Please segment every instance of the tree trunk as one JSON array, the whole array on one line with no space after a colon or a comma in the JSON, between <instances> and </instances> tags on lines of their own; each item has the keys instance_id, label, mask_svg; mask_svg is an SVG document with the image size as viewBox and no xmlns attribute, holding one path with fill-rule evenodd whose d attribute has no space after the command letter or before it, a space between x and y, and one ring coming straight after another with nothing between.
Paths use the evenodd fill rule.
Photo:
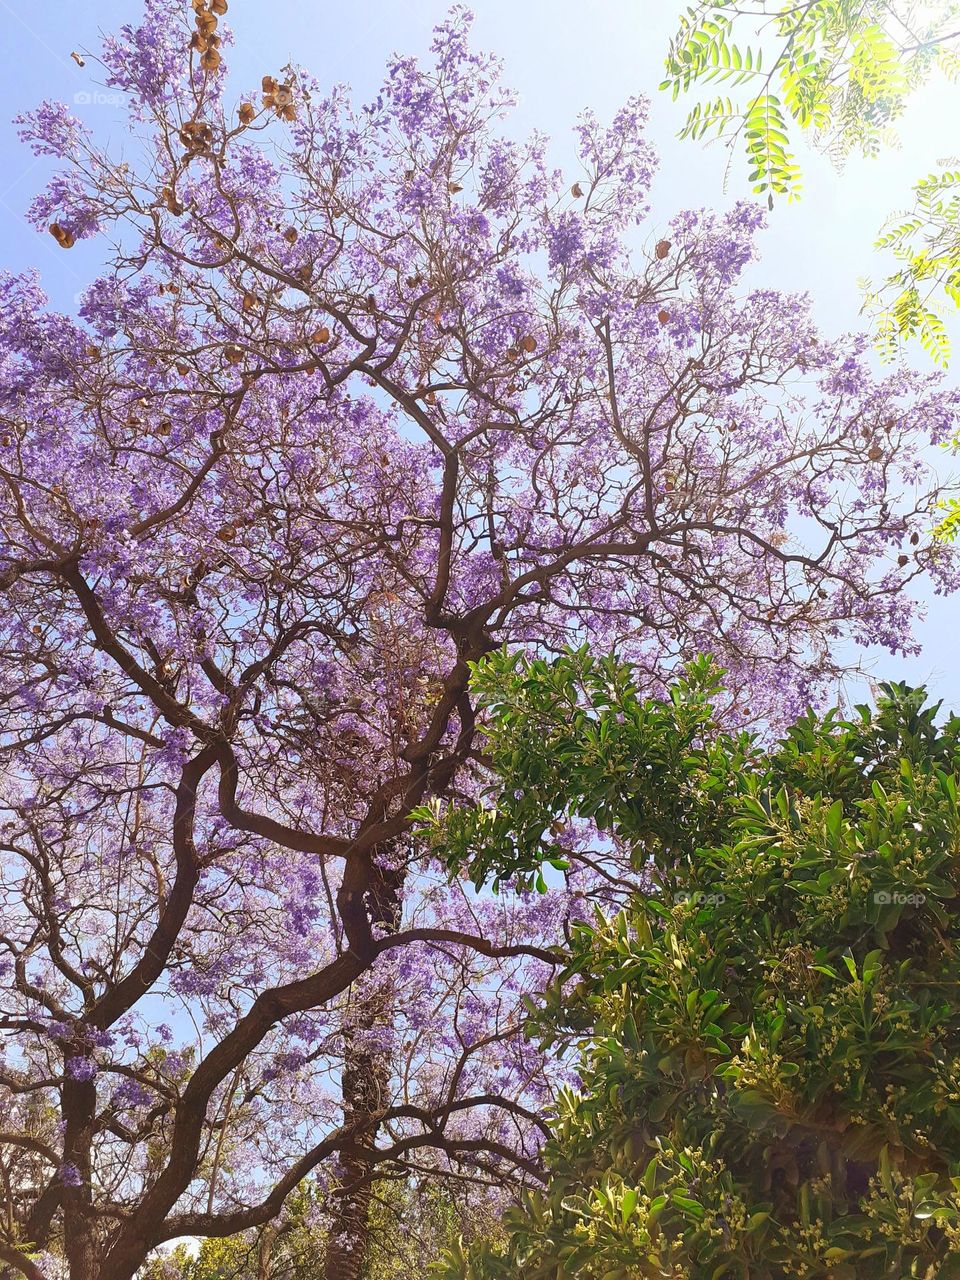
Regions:
<instances>
[{"instance_id":1,"label":"tree trunk","mask_svg":"<svg viewBox=\"0 0 960 1280\"><path fill-rule=\"evenodd\" d=\"M373 1051L353 1037L347 1042L342 1079L342 1091L345 1123L356 1122L362 1129L354 1146L341 1157L342 1184L338 1195L326 1252L324 1280L358 1280L367 1254L370 1232L369 1216L374 1170L368 1153L375 1145L377 1130L376 1117L386 1103L386 1093L389 1083L389 1069L380 1051ZM368 1001L362 1011L365 1031L379 1019L370 1017L375 1004L382 1013L384 1005L378 995L377 1001Z\"/></svg>"},{"instance_id":2,"label":"tree trunk","mask_svg":"<svg viewBox=\"0 0 960 1280\"><path fill-rule=\"evenodd\" d=\"M387 1021L392 1013L395 993L392 984L385 983L347 1012L344 1033L344 1057L341 1084L345 1125L357 1124L357 1140L341 1157L342 1184L337 1196L326 1251L323 1280L359 1280L368 1250L370 1235L370 1210L375 1170L369 1155L376 1145L379 1115L389 1102L390 1067L384 1050L372 1046L364 1033ZM399 927L404 870L376 868L366 904L372 922L394 930Z\"/></svg>"}]
</instances>

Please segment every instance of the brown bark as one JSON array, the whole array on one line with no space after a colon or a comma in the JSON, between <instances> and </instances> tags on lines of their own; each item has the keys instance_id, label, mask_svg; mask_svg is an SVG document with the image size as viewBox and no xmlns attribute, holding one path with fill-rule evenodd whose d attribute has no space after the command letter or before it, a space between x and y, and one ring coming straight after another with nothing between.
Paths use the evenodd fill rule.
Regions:
<instances>
[{"instance_id":1,"label":"brown bark","mask_svg":"<svg viewBox=\"0 0 960 1280\"><path fill-rule=\"evenodd\" d=\"M380 1117L389 1104L389 1064L383 1051L372 1046L364 1034L389 1018L395 992L390 984L384 984L348 1013L349 1022L344 1034L344 1060L341 1082L345 1126L356 1129L355 1141L343 1151L341 1159L342 1182L337 1197L326 1253L323 1280L359 1280L368 1250L370 1234L370 1209L375 1172L371 1153L376 1143ZM385 870L375 865L365 904L370 922L381 924L394 931L399 927L403 871Z\"/></svg>"}]
</instances>

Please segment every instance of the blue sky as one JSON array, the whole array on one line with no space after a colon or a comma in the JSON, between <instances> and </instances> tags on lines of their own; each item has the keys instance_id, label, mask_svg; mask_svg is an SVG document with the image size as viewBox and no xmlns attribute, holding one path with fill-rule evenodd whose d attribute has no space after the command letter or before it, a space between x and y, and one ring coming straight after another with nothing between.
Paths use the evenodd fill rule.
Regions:
<instances>
[{"instance_id":1,"label":"blue sky","mask_svg":"<svg viewBox=\"0 0 960 1280\"><path fill-rule=\"evenodd\" d=\"M475 0L475 42L503 56L508 80L521 94L521 103L510 128L520 134L536 128L554 137L556 160L563 165L572 152L571 127L578 112L588 106L607 117L630 95L642 91L652 98L651 134L663 156L654 194L654 219L664 223L677 209L691 205L721 206L746 193L739 157L725 183L726 153L675 140L685 107L657 91L663 54L682 0ZM956 121L960 89L934 82L916 97L899 130L903 145L871 161L853 157L841 176L821 155L804 155L807 195L798 205L778 207L761 242L764 260L751 274L754 284L810 292L821 327L829 334L860 327L858 279L883 270L870 242L884 217L907 201L911 182L957 152ZM140 18L140 0L0 0L0 268L38 267L54 303L66 309L96 268L96 246L81 243L68 256L24 222L23 213L46 171L17 141L11 118L46 96L74 104L78 93L92 96L74 107L99 133L124 138L121 107L97 94L94 79L69 58L72 49L97 49L98 33ZM228 20L239 40L230 57L231 75L239 93L292 59L308 65L322 82L348 82L362 99L375 91L385 59L392 51L424 52L432 26L447 12L446 0L369 0L361 6L317 4L312 0L232 0ZM954 634L960 620L960 600L929 600L927 620L918 628L924 653L908 661L877 657L876 675L926 682L935 694L960 710L960 683ZM943 457L944 472L958 474L960 461ZM960 353L960 333L953 323L955 345ZM950 379L960 371L959 353Z\"/></svg>"}]
</instances>

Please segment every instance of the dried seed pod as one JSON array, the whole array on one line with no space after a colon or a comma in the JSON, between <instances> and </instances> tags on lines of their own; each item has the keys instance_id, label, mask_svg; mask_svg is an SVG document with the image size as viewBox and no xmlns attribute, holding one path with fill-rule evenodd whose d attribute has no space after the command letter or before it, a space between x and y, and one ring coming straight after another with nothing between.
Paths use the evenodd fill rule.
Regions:
<instances>
[{"instance_id":1,"label":"dried seed pod","mask_svg":"<svg viewBox=\"0 0 960 1280\"><path fill-rule=\"evenodd\" d=\"M227 12L228 8L227 0L210 0L210 8L213 13L222 16Z\"/></svg>"},{"instance_id":2,"label":"dried seed pod","mask_svg":"<svg viewBox=\"0 0 960 1280\"><path fill-rule=\"evenodd\" d=\"M79 53L75 51L71 51L70 58L81 68L85 66L85 61Z\"/></svg>"},{"instance_id":3,"label":"dried seed pod","mask_svg":"<svg viewBox=\"0 0 960 1280\"><path fill-rule=\"evenodd\" d=\"M242 311L247 312L254 310L258 303L258 298L252 292L246 291L242 300Z\"/></svg>"},{"instance_id":4,"label":"dried seed pod","mask_svg":"<svg viewBox=\"0 0 960 1280\"><path fill-rule=\"evenodd\" d=\"M575 181L570 188L570 193L573 198L578 199L584 197L584 192L580 183Z\"/></svg>"},{"instance_id":5,"label":"dried seed pod","mask_svg":"<svg viewBox=\"0 0 960 1280\"><path fill-rule=\"evenodd\" d=\"M448 183L448 191L452 194L459 194L463 189L463 185L452 181Z\"/></svg>"},{"instance_id":6,"label":"dried seed pod","mask_svg":"<svg viewBox=\"0 0 960 1280\"><path fill-rule=\"evenodd\" d=\"M319 327L311 336L311 341L318 345L322 345L328 343L330 339L330 331L328 327L324 325Z\"/></svg>"},{"instance_id":7,"label":"dried seed pod","mask_svg":"<svg viewBox=\"0 0 960 1280\"><path fill-rule=\"evenodd\" d=\"M520 345L525 353L530 354L536 350L537 346L537 342L535 338L528 335L523 338Z\"/></svg>"},{"instance_id":8,"label":"dried seed pod","mask_svg":"<svg viewBox=\"0 0 960 1280\"><path fill-rule=\"evenodd\" d=\"M656 257L659 261L665 259L668 255L672 246L670 241L663 239L657 242L655 250Z\"/></svg>"},{"instance_id":9,"label":"dried seed pod","mask_svg":"<svg viewBox=\"0 0 960 1280\"><path fill-rule=\"evenodd\" d=\"M75 236L71 231L57 222L50 224L49 231L61 248L70 249L75 243Z\"/></svg>"},{"instance_id":10,"label":"dried seed pod","mask_svg":"<svg viewBox=\"0 0 960 1280\"><path fill-rule=\"evenodd\" d=\"M207 71L212 72L217 70L221 63L221 56L216 48L209 48L202 55L200 61L203 68Z\"/></svg>"},{"instance_id":11,"label":"dried seed pod","mask_svg":"<svg viewBox=\"0 0 960 1280\"><path fill-rule=\"evenodd\" d=\"M241 348L233 344L228 344L224 349L224 356L230 364L235 365L241 363L243 356L243 352Z\"/></svg>"},{"instance_id":12,"label":"dried seed pod","mask_svg":"<svg viewBox=\"0 0 960 1280\"><path fill-rule=\"evenodd\" d=\"M661 325L666 325L670 319L670 314L666 309L661 309L656 316Z\"/></svg>"},{"instance_id":13,"label":"dried seed pod","mask_svg":"<svg viewBox=\"0 0 960 1280\"><path fill-rule=\"evenodd\" d=\"M255 117L256 111L253 105L247 102L243 102L238 109L238 114L241 124L245 126L249 125Z\"/></svg>"},{"instance_id":14,"label":"dried seed pod","mask_svg":"<svg viewBox=\"0 0 960 1280\"><path fill-rule=\"evenodd\" d=\"M295 227L288 227L283 233L283 237L289 244L294 244L298 238L298 233Z\"/></svg>"}]
</instances>

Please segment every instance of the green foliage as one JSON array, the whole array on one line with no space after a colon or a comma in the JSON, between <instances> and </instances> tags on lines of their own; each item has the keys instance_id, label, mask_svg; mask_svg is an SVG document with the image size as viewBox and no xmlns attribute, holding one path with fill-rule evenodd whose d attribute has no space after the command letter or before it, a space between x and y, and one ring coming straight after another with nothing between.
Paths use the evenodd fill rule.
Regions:
<instances>
[{"instance_id":1,"label":"green foliage","mask_svg":"<svg viewBox=\"0 0 960 1280\"><path fill-rule=\"evenodd\" d=\"M710 98L693 104L680 136L703 140L722 138L731 149L741 146L747 156L751 186L772 204L774 195L799 196L803 177L791 147L790 128L804 130L838 162L855 150L870 156L895 139L891 129L911 93L937 68L951 80L960 79L960 6L950 0L926 6L906 0L816 0L800 4L771 0L738 5L734 0L704 0L685 9L665 60L667 75L660 87L678 95L700 87L720 85L743 91L738 98ZM892 251L900 265L868 299L878 316L878 348L889 357L904 339L916 337L935 362L947 363L950 344L938 309L940 294L960 308L960 228L956 171L923 178L914 189L915 203L912 214L892 220L877 245Z\"/></svg>"},{"instance_id":2,"label":"green foliage","mask_svg":"<svg viewBox=\"0 0 960 1280\"><path fill-rule=\"evenodd\" d=\"M360 1280L426 1280L430 1265L459 1240L503 1243L504 1237L490 1205L475 1195L458 1197L449 1187L429 1178L390 1177L379 1179L372 1187L367 1251L360 1272ZM156 1254L141 1272L140 1280L318 1280L325 1274L326 1234L322 1197L313 1183L306 1182L287 1199L282 1216L265 1227L221 1238L205 1238L196 1249L180 1244L166 1254Z\"/></svg>"},{"instance_id":3,"label":"green foliage","mask_svg":"<svg viewBox=\"0 0 960 1280\"><path fill-rule=\"evenodd\" d=\"M937 723L937 710L904 685L885 686L876 710L806 716L774 747L718 729L709 711L718 676L702 661L662 699L643 700L625 666L576 653L548 665L496 656L476 672L499 782L491 804L450 815L451 859L466 858L486 876L528 876L557 850L550 832L576 815L589 815L647 871L619 914L583 922L572 931L568 966L533 1016L532 1029L575 1062L583 1086L560 1093L547 1149L548 1185L509 1216L509 1245L450 1250L439 1273L448 1277L613 1280L641 1277L830 1277L834 1280L960 1275L960 932L957 921L959 718Z\"/></svg>"}]
</instances>

